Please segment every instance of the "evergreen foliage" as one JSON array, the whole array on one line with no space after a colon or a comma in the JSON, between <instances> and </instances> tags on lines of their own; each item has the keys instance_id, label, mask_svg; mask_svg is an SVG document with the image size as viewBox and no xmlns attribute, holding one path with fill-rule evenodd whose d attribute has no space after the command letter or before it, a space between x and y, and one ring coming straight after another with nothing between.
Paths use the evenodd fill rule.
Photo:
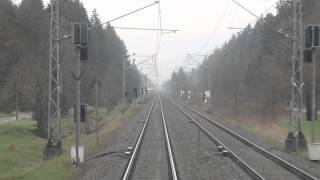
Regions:
<instances>
[{"instance_id":1,"label":"evergreen foliage","mask_svg":"<svg viewBox=\"0 0 320 180\"><path fill-rule=\"evenodd\" d=\"M49 69L49 43L50 21L50 7L43 4L42 0L22 0L19 5L15 5L9 0L0 0L0 7L0 102L0 111L6 111L10 112L15 110L16 100L17 95L19 95L18 105L20 110L27 111L32 111L34 117L37 121L40 135L45 137L47 128L48 85ZM127 51L124 43L109 24L108 27L98 27L89 32L89 54L88 61L83 63L82 67L83 75L81 88L82 94L82 101L93 105L94 95L94 90L90 85L97 79L102 85L99 96L100 104L111 108L116 105L121 97L121 90L122 60L127 57ZM62 87L62 110L64 115L73 105L75 96L75 84L70 72L75 70L76 54L71 40L62 40L60 47L60 58L63 78ZM71 23L88 23L90 27L101 23L98 13L94 10L91 17L89 18L83 4L78 1L61 1L60 17L61 39L66 34L71 34ZM140 79L131 77L140 77L137 69L133 67L128 73L128 78L131 78L127 87L129 91L138 85ZM128 67L132 66L128 61Z\"/></svg>"},{"instance_id":2,"label":"evergreen foliage","mask_svg":"<svg viewBox=\"0 0 320 180\"><path fill-rule=\"evenodd\" d=\"M217 48L202 64L199 68L188 74L188 83L181 81L181 70L172 74L171 83L171 89L178 91L183 89L182 85L189 84L189 89L194 89L194 94L200 94L204 89L208 89L206 85L211 84L213 106L228 109L236 114L240 113L238 109L245 108L248 104L256 106L263 115L274 115L289 106L289 102L291 97L291 80L290 80L292 69L291 63L292 49L292 20L293 11L292 2L283 1L279 1L276 14L268 14L258 20L253 27L249 26L239 33L233 35L229 41L224 44L221 48ZM318 8L320 5L320 1L314 0L303 0L303 18L304 26L308 24L320 24ZM310 65L305 64L304 72L305 70L304 79L306 85L311 80L311 72ZM208 74L210 78L210 84L207 79ZM305 88L305 92L308 92L308 88ZM287 38L284 34L288 34Z\"/></svg>"}]
</instances>

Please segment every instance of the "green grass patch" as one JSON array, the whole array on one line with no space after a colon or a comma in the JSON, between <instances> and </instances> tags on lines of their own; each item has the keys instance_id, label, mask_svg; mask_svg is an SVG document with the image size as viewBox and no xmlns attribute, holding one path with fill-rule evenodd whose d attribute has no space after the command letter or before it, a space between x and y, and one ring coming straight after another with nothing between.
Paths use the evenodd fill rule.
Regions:
<instances>
[{"instance_id":1,"label":"green grass patch","mask_svg":"<svg viewBox=\"0 0 320 180\"><path fill-rule=\"evenodd\" d=\"M0 127L0 179L21 179L21 175L22 175L32 170L37 164L42 162L42 154L41 154L43 146L45 143L45 139L40 138L34 135L34 131L36 130L36 122L31 120L26 120L22 121L19 121L2 124Z\"/></svg>"},{"instance_id":2,"label":"green grass patch","mask_svg":"<svg viewBox=\"0 0 320 180\"><path fill-rule=\"evenodd\" d=\"M63 154L60 156L48 161L43 161L42 158L43 149L48 140L36 136L36 122L32 120L24 120L7 123L0 125L0 180L40 180L75 179L79 173L79 169L72 168L70 157L70 147L75 141L73 130L73 118L64 119L63 131L67 132L63 141ZM103 119L101 122L104 126L100 132L100 143L108 143L108 135L114 130L122 126L126 120L133 116L135 112L141 109L140 105L137 109L130 108L126 113L121 114L120 109L116 108L109 112L100 112ZM81 144L85 145L85 154L90 154L96 147L96 134L93 133L88 135L82 133L80 140ZM90 121L94 121L90 117Z\"/></svg>"},{"instance_id":3,"label":"green grass patch","mask_svg":"<svg viewBox=\"0 0 320 180\"><path fill-rule=\"evenodd\" d=\"M279 116L276 120L271 121L267 119L267 120L262 118L264 117L256 116L239 116L235 117L231 116L227 116L225 119L227 120L238 127L246 130L254 134L256 134L262 137L267 140L268 140L269 143L279 145L284 143L284 141L288 134L289 126L288 127L289 122L288 118L283 116ZM306 119L303 123L303 128L304 134L309 143L311 140L311 121L306 121ZM316 122L316 141L320 143L320 120L319 120L317 121Z\"/></svg>"},{"instance_id":4,"label":"green grass patch","mask_svg":"<svg viewBox=\"0 0 320 180\"><path fill-rule=\"evenodd\" d=\"M309 121L304 121L304 131L305 135L309 141L310 143L311 137L312 127L311 123L313 122ZM316 139L319 143L320 139L320 120L319 120L315 122L315 126L316 134L317 139Z\"/></svg>"},{"instance_id":5,"label":"green grass patch","mask_svg":"<svg viewBox=\"0 0 320 180\"><path fill-rule=\"evenodd\" d=\"M2 117L6 117L16 115L14 113L2 112L0 112L0 119Z\"/></svg>"},{"instance_id":6,"label":"green grass patch","mask_svg":"<svg viewBox=\"0 0 320 180\"><path fill-rule=\"evenodd\" d=\"M310 121L306 121L306 119L303 123L303 130L304 134L308 141L309 142L311 141L311 137L312 125L311 126L312 122ZM315 122L316 137L316 141L320 142L320 120L316 121ZM281 120L279 123L280 126L288 128L289 122L289 120L283 119L285 120Z\"/></svg>"}]
</instances>

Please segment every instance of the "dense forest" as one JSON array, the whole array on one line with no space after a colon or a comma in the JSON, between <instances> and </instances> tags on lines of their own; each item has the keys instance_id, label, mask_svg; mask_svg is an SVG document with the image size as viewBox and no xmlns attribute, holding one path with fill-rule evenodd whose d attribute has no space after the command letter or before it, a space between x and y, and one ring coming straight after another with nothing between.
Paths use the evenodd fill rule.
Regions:
<instances>
[{"instance_id":1,"label":"dense forest","mask_svg":"<svg viewBox=\"0 0 320 180\"><path fill-rule=\"evenodd\" d=\"M221 47L214 50L202 63L199 67L186 72L183 68L173 73L169 83L172 91L176 94L179 94L180 90L191 91L191 100L200 103L202 99L201 93L209 88L212 92L210 109L214 111L221 111L224 113L233 114L237 116L243 114L257 113L272 120L276 119L276 116L284 112L289 105L291 94L291 76L292 64L291 60L292 52L292 19L293 11L292 3L288 1L279 1L276 7L277 12L274 14L270 13L258 19L253 26L249 25L242 31L232 36L232 38ZM310 24L320 24L319 15L320 1L316 0L303 0L303 26ZM304 94L307 99L310 94L311 68L310 64L304 62Z\"/></svg>"},{"instance_id":2,"label":"dense forest","mask_svg":"<svg viewBox=\"0 0 320 180\"><path fill-rule=\"evenodd\" d=\"M21 111L32 111L34 117L38 122L38 126L44 136L46 135L47 107L48 103L49 51L50 11L49 5L43 4L42 0L22 0L20 4L14 4L9 0L1 0L0 3L0 71L0 111L13 112L16 107ZM98 27L89 32L89 36L88 61L82 63L83 78L81 83L82 101L92 104L94 97L94 89L90 87L93 81L99 80L102 85L99 95L100 104L109 108L111 108L117 104L121 96L121 82L122 60L128 57L126 47L124 43L109 24L107 27ZM75 70L76 54L71 40L61 41L60 50L60 58L62 70L62 110L64 114L73 106L75 94L75 83L70 72ZM90 27L101 23L98 13L94 10L91 17L88 17L87 11L79 0L61 1L60 19L61 37L65 34L71 34L71 23L78 22L88 23ZM131 99L133 93L130 93L135 86L139 85L140 75L136 67L127 60L127 67L131 66L127 73L128 82L127 86L129 99Z\"/></svg>"}]
</instances>

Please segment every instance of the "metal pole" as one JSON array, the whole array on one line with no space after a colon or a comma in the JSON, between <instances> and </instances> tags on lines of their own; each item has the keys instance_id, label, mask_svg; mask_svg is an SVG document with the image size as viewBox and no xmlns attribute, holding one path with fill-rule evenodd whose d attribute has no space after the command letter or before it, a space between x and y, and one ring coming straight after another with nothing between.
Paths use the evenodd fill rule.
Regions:
<instances>
[{"instance_id":1,"label":"metal pole","mask_svg":"<svg viewBox=\"0 0 320 180\"><path fill-rule=\"evenodd\" d=\"M317 65L315 55L315 50L313 47L312 52L313 69L313 74L312 91L312 130L311 143L315 143L315 137L316 139L315 132L315 122L317 114L316 101L316 91L317 87L316 80L316 73Z\"/></svg>"},{"instance_id":2,"label":"metal pole","mask_svg":"<svg viewBox=\"0 0 320 180\"><path fill-rule=\"evenodd\" d=\"M19 116L18 118L19 104L19 92L17 83L16 81L16 85L15 100L15 109L16 113L15 111L16 115L16 120L18 120Z\"/></svg>"},{"instance_id":3,"label":"metal pole","mask_svg":"<svg viewBox=\"0 0 320 180\"><path fill-rule=\"evenodd\" d=\"M298 117L299 115L298 122L298 130L299 134L298 138L299 142L299 147L303 147L302 148L306 147L306 140L303 133L303 124L304 118L302 110L303 104L303 84L304 86L303 79L303 42L302 44L303 37L302 30L303 32L302 11L302 0L296 0L297 12L296 17L297 15L297 21L298 23L297 30L299 33L297 43L297 55L299 59L297 68L299 68L298 71L300 72L298 77L300 84L299 82L298 92L299 96L298 101Z\"/></svg>"},{"instance_id":4,"label":"metal pole","mask_svg":"<svg viewBox=\"0 0 320 180\"><path fill-rule=\"evenodd\" d=\"M76 165L78 168L79 164L79 152L80 130L80 92L81 94L80 89L81 84L80 77L81 64L80 59L80 48L76 48L77 53L76 64L76 108L75 114L76 112Z\"/></svg>"},{"instance_id":5,"label":"metal pole","mask_svg":"<svg viewBox=\"0 0 320 180\"><path fill-rule=\"evenodd\" d=\"M209 70L207 68L207 76L208 80L207 78L208 82L208 90L210 94L210 96L207 100L207 103L210 108L211 100L211 93L212 95L211 91L211 87L210 74Z\"/></svg>"},{"instance_id":6,"label":"metal pole","mask_svg":"<svg viewBox=\"0 0 320 180\"><path fill-rule=\"evenodd\" d=\"M99 89L98 84L98 83L96 80L95 85L95 89L96 93L95 96L96 94L95 99L96 115L96 132L97 138L96 136L97 140L97 144L99 144L99 123L98 108L98 87Z\"/></svg>"},{"instance_id":7,"label":"metal pole","mask_svg":"<svg viewBox=\"0 0 320 180\"><path fill-rule=\"evenodd\" d=\"M146 96L148 96L147 83L147 77L146 73L144 77L145 85L145 92Z\"/></svg>"},{"instance_id":8,"label":"metal pole","mask_svg":"<svg viewBox=\"0 0 320 180\"><path fill-rule=\"evenodd\" d=\"M289 122L289 130L294 133L296 131L296 127L292 124L295 123L297 123L297 117L296 113L297 109L295 109L297 106L297 96L296 92L297 84L295 84L295 81L297 77L297 73L299 72L296 72L298 68L296 67L297 65L296 61L297 61L297 39L298 39L297 34L297 12L296 14L297 5L296 0L294 0L294 7L293 11L294 15L293 20L293 33L294 38L293 43L293 47L292 66L292 78L291 76L292 94L291 100L292 104L291 111L292 116ZM296 122L293 122L294 121Z\"/></svg>"},{"instance_id":9,"label":"metal pole","mask_svg":"<svg viewBox=\"0 0 320 180\"><path fill-rule=\"evenodd\" d=\"M293 151L297 150L297 146L302 148L306 148L306 141L303 132L303 118L302 107L303 99L302 92L304 83L303 82L303 68L302 33L302 0L294 0L293 3L293 47L292 62L292 66L291 89L290 113L289 122L289 131L288 135L286 139L286 150ZM295 136L295 132L298 132L297 137Z\"/></svg>"},{"instance_id":10,"label":"metal pole","mask_svg":"<svg viewBox=\"0 0 320 180\"><path fill-rule=\"evenodd\" d=\"M50 33L50 42L49 73L49 79L48 98L49 96L48 105L48 142L45 148L44 153L44 159L46 160L58 155L62 154L61 131L61 111L60 106L61 86L60 71L59 46L60 31L59 26L59 19L60 15L59 8L59 0L51 0L50 3L51 14Z\"/></svg>"},{"instance_id":11,"label":"metal pole","mask_svg":"<svg viewBox=\"0 0 320 180\"><path fill-rule=\"evenodd\" d=\"M126 61L125 57L123 57L122 72L122 111L125 112L126 108Z\"/></svg>"}]
</instances>

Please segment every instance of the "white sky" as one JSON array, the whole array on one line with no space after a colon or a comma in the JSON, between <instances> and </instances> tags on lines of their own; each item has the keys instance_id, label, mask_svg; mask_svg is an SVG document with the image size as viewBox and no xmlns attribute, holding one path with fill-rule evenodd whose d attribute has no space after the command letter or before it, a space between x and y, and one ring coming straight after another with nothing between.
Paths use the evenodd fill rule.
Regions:
<instances>
[{"instance_id":1,"label":"white sky","mask_svg":"<svg viewBox=\"0 0 320 180\"><path fill-rule=\"evenodd\" d=\"M255 20L255 18L230 0L160 0L162 19L162 27L170 29L179 29L180 31L175 34L167 34L163 35L162 41L159 53L158 65L160 73L160 82L170 78L172 72L180 66L184 64L186 54L191 53L199 53L203 54L212 51L215 47L219 47L222 43L228 40L232 34L237 32L237 30L230 30L226 27L243 27ZM136 9L152 3L152 0L82 0L90 16L93 9L96 8L102 21L106 21L114 18ZM124 41L129 52L140 54L151 54L155 53L157 39L156 32L145 31L123 30L116 29L117 32ZM113 26L126 27L157 28L158 20L158 6L154 6L134 14L112 23ZM257 15L259 16L275 3L278 0L236 0ZM205 48L202 47L211 35L212 35ZM214 34L211 33L218 27ZM44 0L46 4L50 0ZM14 0L13 1L18 2L21 0ZM220 26L217 26L220 20ZM220 19L224 16L223 20Z\"/></svg>"}]
</instances>

